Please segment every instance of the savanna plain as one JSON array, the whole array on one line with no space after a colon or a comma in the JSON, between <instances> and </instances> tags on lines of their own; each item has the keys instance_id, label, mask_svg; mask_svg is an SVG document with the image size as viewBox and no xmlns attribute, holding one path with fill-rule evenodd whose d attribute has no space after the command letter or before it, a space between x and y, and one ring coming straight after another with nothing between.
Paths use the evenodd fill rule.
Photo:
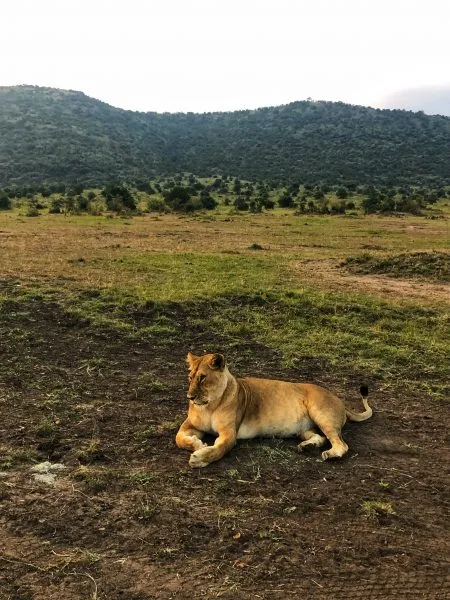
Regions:
<instances>
[{"instance_id":1,"label":"savanna plain","mask_svg":"<svg viewBox=\"0 0 450 600\"><path fill-rule=\"evenodd\" d=\"M137 600L181 598L243 598L406 599L441 600L450 596L448 511L449 253L449 219L407 216L299 215L281 209L261 214L240 214L222 207L212 212L187 215L149 214L134 217L46 214L30 219L13 210L0 215L0 600ZM187 410L186 352L224 352L233 374L318 383L339 393L353 409L362 410L358 387L367 383L374 414L370 421L346 424L343 435L351 450L342 460L322 462L318 449L298 454L296 440L259 439L241 442L222 460L203 469L190 470L187 453L175 447L174 436Z\"/></svg>"}]
</instances>

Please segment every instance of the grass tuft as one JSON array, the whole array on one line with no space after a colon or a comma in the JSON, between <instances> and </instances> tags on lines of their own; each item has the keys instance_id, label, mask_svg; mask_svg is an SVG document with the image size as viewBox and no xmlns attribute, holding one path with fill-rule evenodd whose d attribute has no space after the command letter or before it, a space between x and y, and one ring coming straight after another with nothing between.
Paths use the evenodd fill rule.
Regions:
<instances>
[{"instance_id":1,"label":"grass tuft","mask_svg":"<svg viewBox=\"0 0 450 600\"><path fill-rule=\"evenodd\" d=\"M392 515L396 514L393 507L391 503L387 502L376 501L364 501L361 506L361 509L364 516L369 519L375 519L381 516Z\"/></svg>"},{"instance_id":2,"label":"grass tuft","mask_svg":"<svg viewBox=\"0 0 450 600\"><path fill-rule=\"evenodd\" d=\"M450 282L450 253L434 251L435 252L416 252L404 253L382 257L368 253L364 253L354 257L349 257L341 264L352 272L360 274L384 274L392 277L396 277L426 279L434 281L446 282Z\"/></svg>"}]
</instances>

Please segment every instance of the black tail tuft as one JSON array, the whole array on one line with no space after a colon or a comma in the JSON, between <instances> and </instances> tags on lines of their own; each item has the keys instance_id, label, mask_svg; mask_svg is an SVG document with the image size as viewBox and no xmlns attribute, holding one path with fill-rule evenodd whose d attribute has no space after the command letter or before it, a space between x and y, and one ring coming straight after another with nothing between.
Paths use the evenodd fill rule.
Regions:
<instances>
[{"instance_id":1,"label":"black tail tuft","mask_svg":"<svg viewBox=\"0 0 450 600\"><path fill-rule=\"evenodd\" d=\"M363 397L367 397L369 393L369 390L367 385L361 385L360 389L360 393Z\"/></svg>"}]
</instances>

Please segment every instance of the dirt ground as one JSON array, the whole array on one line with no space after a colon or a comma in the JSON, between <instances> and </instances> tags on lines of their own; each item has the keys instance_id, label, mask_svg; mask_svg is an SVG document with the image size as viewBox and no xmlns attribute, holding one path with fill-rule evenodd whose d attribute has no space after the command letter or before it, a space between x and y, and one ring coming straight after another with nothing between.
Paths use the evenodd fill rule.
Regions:
<instances>
[{"instance_id":1,"label":"dirt ground","mask_svg":"<svg viewBox=\"0 0 450 600\"><path fill-rule=\"evenodd\" d=\"M248 598L389 599L442 599L450 598L448 514L448 407L425 397L404 397L401 381L383 389L375 381L370 383L374 417L367 422L347 424L344 436L351 449L347 457L336 462L322 462L318 450L298 455L295 440L258 440L240 443L225 459L202 470L190 470L187 453L175 447L174 436L186 410L186 374L184 361L187 351L224 350L236 375L259 375L320 383L342 392L354 408L359 406L357 381L342 382L329 366L310 359L291 371L281 370L279 356L251 340L238 346L191 321L182 305L172 304L168 317L181 324L182 336L174 342L161 335L132 341L127 333L96 326L64 312L56 302L36 298L25 303L7 302L0 319L0 600L137 600L181 598ZM52 486L36 480L30 469L44 460L65 465ZM152 309L131 315L137 328L152 323L155 313Z\"/></svg>"},{"instance_id":2,"label":"dirt ground","mask_svg":"<svg viewBox=\"0 0 450 600\"><path fill-rule=\"evenodd\" d=\"M428 304L433 303L446 303L450 297L450 284L443 282L433 282L404 277L398 279L382 275L356 275L346 270L338 260L306 260L295 262L293 266L298 278L306 279L314 275L318 286L322 280L323 284L328 290L331 284L335 290L340 291L363 292L386 299L407 299L413 301L424 301Z\"/></svg>"}]
</instances>

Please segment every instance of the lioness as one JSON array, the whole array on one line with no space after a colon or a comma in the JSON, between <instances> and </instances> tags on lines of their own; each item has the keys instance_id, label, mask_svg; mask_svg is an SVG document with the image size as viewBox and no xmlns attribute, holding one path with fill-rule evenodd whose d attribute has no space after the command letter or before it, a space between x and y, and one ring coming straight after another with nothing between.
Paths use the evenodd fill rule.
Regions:
<instances>
[{"instance_id":1,"label":"lioness","mask_svg":"<svg viewBox=\"0 0 450 600\"><path fill-rule=\"evenodd\" d=\"M234 446L237 439L248 439L260 436L288 437L298 435L303 441L298 445L299 450L312 446L321 447L328 437L332 448L321 453L323 460L335 457L341 457L349 450L341 435L341 430L347 418L352 421L363 421L371 417L372 411L365 397L361 398L366 411L357 414L344 406L344 402L332 393L317 385L256 378L236 378L230 373L223 355L215 353L198 356L188 353L187 358L189 369L189 389L187 395L189 402L188 416L181 426L176 436L177 446L192 451L189 462L191 467L198 468L218 460ZM201 441L205 433L219 434L211 447ZM361 389L361 395L366 397L368 390L364 385ZM326 437L315 431L316 426Z\"/></svg>"}]
</instances>

